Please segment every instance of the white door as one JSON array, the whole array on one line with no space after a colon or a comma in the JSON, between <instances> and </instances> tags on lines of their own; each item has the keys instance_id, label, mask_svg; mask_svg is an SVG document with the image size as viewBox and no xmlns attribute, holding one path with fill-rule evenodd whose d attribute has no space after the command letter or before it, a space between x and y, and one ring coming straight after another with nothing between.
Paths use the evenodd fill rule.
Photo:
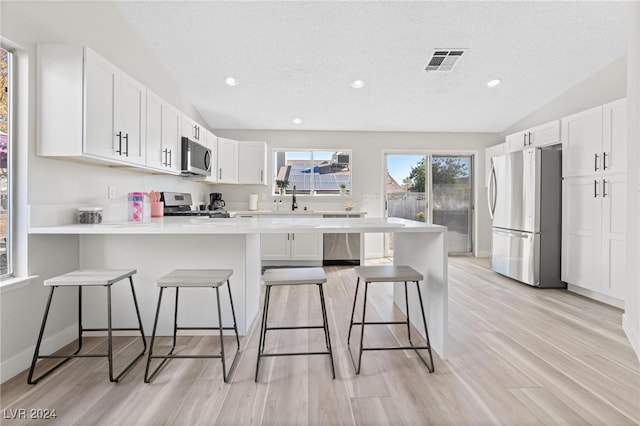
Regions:
<instances>
[{"instance_id":1,"label":"white door","mask_svg":"<svg viewBox=\"0 0 640 426\"><path fill-rule=\"evenodd\" d=\"M604 176L601 186L602 204L602 258L603 274L602 291L611 296L624 300L625 296L626 270L626 232L627 192L626 174L611 176Z\"/></svg>"},{"instance_id":2,"label":"white door","mask_svg":"<svg viewBox=\"0 0 640 426\"><path fill-rule=\"evenodd\" d=\"M622 173L626 172L627 154L627 117L626 98L603 105L603 153L602 164L603 172L612 173Z\"/></svg>"},{"instance_id":3,"label":"white door","mask_svg":"<svg viewBox=\"0 0 640 426\"><path fill-rule=\"evenodd\" d=\"M588 110L566 117L561 120L562 129L561 132L563 144L563 177L582 176L600 172L602 167L602 138L603 132L602 105Z\"/></svg>"},{"instance_id":4,"label":"white door","mask_svg":"<svg viewBox=\"0 0 640 426\"><path fill-rule=\"evenodd\" d=\"M84 151L88 154L108 158L118 158L121 142L121 136L116 136L115 123L115 112L118 101L120 70L90 49L86 49L85 74L85 105L86 109Z\"/></svg>"},{"instance_id":5,"label":"white door","mask_svg":"<svg viewBox=\"0 0 640 426\"><path fill-rule=\"evenodd\" d=\"M601 233L602 211L601 184L600 180L593 177L576 177L563 179L562 267L562 280L571 284L595 291L601 291Z\"/></svg>"}]
</instances>

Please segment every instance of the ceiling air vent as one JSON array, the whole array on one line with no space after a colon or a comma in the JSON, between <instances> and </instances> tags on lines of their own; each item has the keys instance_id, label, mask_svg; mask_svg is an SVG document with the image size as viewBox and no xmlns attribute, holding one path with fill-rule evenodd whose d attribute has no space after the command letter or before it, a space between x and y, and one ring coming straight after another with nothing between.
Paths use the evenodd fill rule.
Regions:
<instances>
[{"instance_id":1,"label":"ceiling air vent","mask_svg":"<svg viewBox=\"0 0 640 426\"><path fill-rule=\"evenodd\" d=\"M458 62L465 50L461 49L453 49L449 50L439 49L434 51L434 53L424 71L431 72L450 72Z\"/></svg>"}]
</instances>

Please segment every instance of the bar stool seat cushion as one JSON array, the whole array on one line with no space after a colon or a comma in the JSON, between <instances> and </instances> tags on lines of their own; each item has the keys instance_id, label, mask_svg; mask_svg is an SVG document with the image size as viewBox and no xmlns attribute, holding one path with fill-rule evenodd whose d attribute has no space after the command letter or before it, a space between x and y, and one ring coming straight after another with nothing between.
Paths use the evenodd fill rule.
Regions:
<instances>
[{"instance_id":1,"label":"bar stool seat cushion","mask_svg":"<svg viewBox=\"0 0 640 426\"><path fill-rule=\"evenodd\" d=\"M406 265L372 265L370 266L360 266L354 268L355 273L365 281L368 282L380 282L413 281L422 281L424 276L411 267Z\"/></svg>"},{"instance_id":2,"label":"bar stool seat cushion","mask_svg":"<svg viewBox=\"0 0 640 426\"><path fill-rule=\"evenodd\" d=\"M327 279L326 275L323 269L319 267L313 267L311 268L279 268L266 270L262 276L263 285L273 286L282 285L301 285L326 283Z\"/></svg>"},{"instance_id":3,"label":"bar stool seat cushion","mask_svg":"<svg viewBox=\"0 0 640 426\"><path fill-rule=\"evenodd\" d=\"M136 274L137 270L133 269L82 269L48 279L44 281L44 286L100 286L111 285L121 280Z\"/></svg>"},{"instance_id":4,"label":"bar stool seat cushion","mask_svg":"<svg viewBox=\"0 0 640 426\"><path fill-rule=\"evenodd\" d=\"M226 283L234 271L230 269L176 269L156 281L156 287L219 287Z\"/></svg>"}]
</instances>

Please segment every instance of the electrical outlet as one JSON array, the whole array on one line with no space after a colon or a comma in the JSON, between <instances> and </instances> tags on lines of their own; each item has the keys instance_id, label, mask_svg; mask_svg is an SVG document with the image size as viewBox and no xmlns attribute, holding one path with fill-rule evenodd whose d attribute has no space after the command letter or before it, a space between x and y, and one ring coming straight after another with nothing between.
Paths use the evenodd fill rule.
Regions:
<instances>
[{"instance_id":1,"label":"electrical outlet","mask_svg":"<svg viewBox=\"0 0 640 426\"><path fill-rule=\"evenodd\" d=\"M375 193L374 196L374 200L376 201L380 201L380 195L379 193Z\"/></svg>"},{"instance_id":2,"label":"electrical outlet","mask_svg":"<svg viewBox=\"0 0 640 426\"><path fill-rule=\"evenodd\" d=\"M116 194L116 188L115 186L109 185L108 188L108 199L112 199L115 198Z\"/></svg>"}]
</instances>

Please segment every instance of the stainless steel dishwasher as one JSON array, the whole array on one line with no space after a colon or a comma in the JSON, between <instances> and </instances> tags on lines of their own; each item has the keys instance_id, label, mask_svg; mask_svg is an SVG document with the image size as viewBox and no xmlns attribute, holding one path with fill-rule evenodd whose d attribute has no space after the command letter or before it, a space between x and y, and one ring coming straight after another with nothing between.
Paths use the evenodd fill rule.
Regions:
<instances>
[{"instance_id":1,"label":"stainless steel dishwasher","mask_svg":"<svg viewBox=\"0 0 640 426\"><path fill-rule=\"evenodd\" d=\"M323 237L323 265L360 265L361 233L325 233ZM324 215L323 218L349 218L360 217L360 215Z\"/></svg>"}]
</instances>

